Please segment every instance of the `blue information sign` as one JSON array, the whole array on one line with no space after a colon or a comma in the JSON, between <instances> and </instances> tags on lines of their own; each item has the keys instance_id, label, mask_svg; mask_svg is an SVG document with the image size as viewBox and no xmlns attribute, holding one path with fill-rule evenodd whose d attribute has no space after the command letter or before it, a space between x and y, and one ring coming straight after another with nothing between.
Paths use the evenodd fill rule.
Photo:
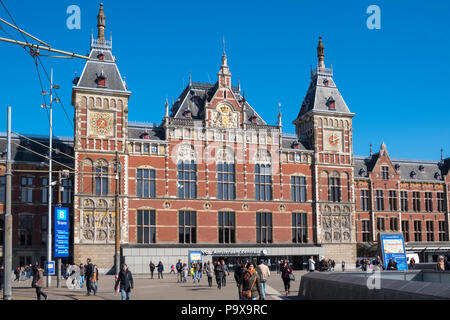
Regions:
<instances>
[{"instance_id":1,"label":"blue information sign","mask_svg":"<svg viewBox=\"0 0 450 320\"><path fill-rule=\"evenodd\" d=\"M405 249L403 235L401 234L380 234L380 239L383 258L385 270L386 270L390 259L397 263L397 270L406 271L408 270Z\"/></svg>"},{"instance_id":2,"label":"blue information sign","mask_svg":"<svg viewBox=\"0 0 450 320\"><path fill-rule=\"evenodd\" d=\"M202 261L202 252L200 251L189 251L189 264L190 264L195 261L196 262L201 263Z\"/></svg>"},{"instance_id":3,"label":"blue information sign","mask_svg":"<svg viewBox=\"0 0 450 320\"><path fill-rule=\"evenodd\" d=\"M69 257L69 212L68 208L55 207L55 238L54 236L55 241L55 254L54 256L58 258L63 257Z\"/></svg>"},{"instance_id":4,"label":"blue information sign","mask_svg":"<svg viewBox=\"0 0 450 320\"><path fill-rule=\"evenodd\" d=\"M53 261L45 261L44 275L54 275L55 273L55 262Z\"/></svg>"}]
</instances>

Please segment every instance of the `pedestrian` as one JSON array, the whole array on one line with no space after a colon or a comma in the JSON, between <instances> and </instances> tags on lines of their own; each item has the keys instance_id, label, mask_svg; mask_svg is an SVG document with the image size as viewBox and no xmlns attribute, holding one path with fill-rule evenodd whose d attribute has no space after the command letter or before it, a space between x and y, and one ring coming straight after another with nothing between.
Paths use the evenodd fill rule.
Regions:
<instances>
[{"instance_id":1,"label":"pedestrian","mask_svg":"<svg viewBox=\"0 0 450 320\"><path fill-rule=\"evenodd\" d=\"M85 279L85 269L83 264L81 263L79 267L80 267L80 288L83 288L83 286Z\"/></svg>"},{"instance_id":2,"label":"pedestrian","mask_svg":"<svg viewBox=\"0 0 450 320\"><path fill-rule=\"evenodd\" d=\"M162 262L160 260L157 267L158 275L158 279L163 279L163 275L164 267Z\"/></svg>"},{"instance_id":3,"label":"pedestrian","mask_svg":"<svg viewBox=\"0 0 450 320\"><path fill-rule=\"evenodd\" d=\"M65 274L66 270L65 272L66 267L65 264L61 263L61 272L60 274L62 278L65 278Z\"/></svg>"},{"instance_id":4,"label":"pedestrian","mask_svg":"<svg viewBox=\"0 0 450 320\"><path fill-rule=\"evenodd\" d=\"M341 263L342 272L345 272L345 262L343 259Z\"/></svg>"},{"instance_id":5,"label":"pedestrian","mask_svg":"<svg viewBox=\"0 0 450 320\"><path fill-rule=\"evenodd\" d=\"M121 299L124 300L130 300L131 298L131 289L133 289L133 279L131 271L129 270L128 269L126 264L123 264L120 272L116 281L114 288L115 292L120 285Z\"/></svg>"},{"instance_id":6,"label":"pedestrian","mask_svg":"<svg viewBox=\"0 0 450 320\"><path fill-rule=\"evenodd\" d=\"M257 270L260 282L261 290L261 299L259 300L265 300L265 286L267 281L270 276L270 271L268 267L264 264L264 260L262 259L261 259L259 264L256 269Z\"/></svg>"},{"instance_id":7,"label":"pedestrian","mask_svg":"<svg viewBox=\"0 0 450 320\"><path fill-rule=\"evenodd\" d=\"M445 264L445 269L446 271L450 271L450 254L445 257L447 258Z\"/></svg>"},{"instance_id":8,"label":"pedestrian","mask_svg":"<svg viewBox=\"0 0 450 320\"><path fill-rule=\"evenodd\" d=\"M44 286L44 279L43 270L40 268L39 267L38 263L36 266L37 268L37 279L35 283L36 292L37 298L37 300L41 300L41 296L43 296L47 301L48 296L42 290L42 289Z\"/></svg>"},{"instance_id":9,"label":"pedestrian","mask_svg":"<svg viewBox=\"0 0 450 320\"><path fill-rule=\"evenodd\" d=\"M38 277L39 266L38 262L35 262L35 263L32 269L32 281L31 285L33 289L34 287Z\"/></svg>"},{"instance_id":10,"label":"pedestrian","mask_svg":"<svg viewBox=\"0 0 450 320\"><path fill-rule=\"evenodd\" d=\"M334 271L335 267L335 261L333 260L332 259L330 263L331 269L331 271Z\"/></svg>"},{"instance_id":11,"label":"pedestrian","mask_svg":"<svg viewBox=\"0 0 450 320\"><path fill-rule=\"evenodd\" d=\"M0 265L0 292L3 288L4 274L4 266L2 265Z\"/></svg>"},{"instance_id":12,"label":"pedestrian","mask_svg":"<svg viewBox=\"0 0 450 320\"><path fill-rule=\"evenodd\" d=\"M214 269L216 280L216 281L218 289L221 289L222 287L222 283L224 275L224 272L223 267L219 261L217 261L216 260Z\"/></svg>"},{"instance_id":13,"label":"pedestrian","mask_svg":"<svg viewBox=\"0 0 450 320\"><path fill-rule=\"evenodd\" d=\"M204 269L206 273L208 279L208 283L209 287L212 287L212 281L214 274L214 269L213 264L212 266L210 259L207 264L206 264Z\"/></svg>"},{"instance_id":14,"label":"pedestrian","mask_svg":"<svg viewBox=\"0 0 450 320\"><path fill-rule=\"evenodd\" d=\"M195 283L195 280L197 280L198 284L200 280L199 275L200 267L198 261L194 261L193 264L193 269L194 273L193 278L194 278L193 282Z\"/></svg>"},{"instance_id":15,"label":"pedestrian","mask_svg":"<svg viewBox=\"0 0 450 320\"><path fill-rule=\"evenodd\" d=\"M237 285L238 291L238 296L240 300L242 299L242 295L241 286L244 274L245 274L246 268L246 264L244 260L242 260L237 266L234 273L234 278Z\"/></svg>"},{"instance_id":16,"label":"pedestrian","mask_svg":"<svg viewBox=\"0 0 450 320\"><path fill-rule=\"evenodd\" d=\"M289 264L288 260L285 260L283 265L281 269L281 275L284 285L286 296L289 294L290 290L290 283L293 273L293 271Z\"/></svg>"},{"instance_id":17,"label":"pedestrian","mask_svg":"<svg viewBox=\"0 0 450 320\"><path fill-rule=\"evenodd\" d=\"M65 267L65 271L64 278L67 280L69 276L69 264L66 264Z\"/></svg>"},{"instance_id":18,"label":"pedestrian","mask_svg":"<svg viewBox=\"0 0 450 320\"><path fill-rule=\"evenodd\" d=\"M14 273L16 277L14 281L19 281L20 277L20 269L19 267L15 269L14 272Z\"/></svg>"},{"instance_id":19,"label":"pedestrian","mask_svg":"<svg viewBox=\"0 0 450 320\"><path fill-rule=\"evenodd\" d=\"M153 262L151 260L149 266L150 267L151 279L153 279L154 269L155 271L155 266Z\"/></svg>"},{"instance_id":20,"label":"pedestrian","mask_svg":"<svg viewBox=\"0 0 450 320\"><path fill-rule=\"evenodd\" d=\"M85 275L86 287L87 291L86 295L89 296L92 289L91 286L91 282L93 274L93 265L90 258L88 258L85 267Z\"/></svg>"},{"instance_id":21,"label":"pedestrian","mask_svg":"<svg viewBox=\"0 0 450 320\"><path fill-rule=\"evenodd\" d=\"M203 269L203 265L200 261L199 264L199 279L203 278L202 277Z\"/></svg>"},{"instance_id":22,"label":"pedestrian","mask_svg":"<svg viewBox=\"0 0 450 320\"><path fill-rule=\"evenodd\" d=\"M388 263L387 270L397 270L396 264L394 262L392 258L390 258Z\"/></svg>"},{"instance_id":23,"label":"pedestrian","mask_svg":"<svg viewBox=\"0 0 450 320\"><path fill-rule=\"evenodd\" d=\"M445 271L445 267L444 256L440 255L438 258L438 260L436 264L435 269L437 271Z\"/></svg>"},{"instance_id":24,"label":"pedestrian","mask_svg":"<svg viewBox=\"0 0 450 320\"><path fill-rule=\"evenodd\" d=\"M92 274L90 282L91 284L91 289L93 290L94 296L95 296L98 290L98 286L99 274L98 270L97 265L93 265L92 270Z\"/></svg>"},{"instance_id":25,"label":"pedestrian","mask_svg":"<svg viewBox=\"0 0 450 320\"><path fill-rule=\"evenodd\" d=\"M259 300L262 300L262 296L260 286L260 281L258 273L254 268L254 264L251 262L247 264L245 273L244 273L240 287L241 297L242 300L256 300L259 296Z\"/></svg>"},{"instance_id":26,"label":"pedestrian","mask_svg":"<svg viewBox=\"0 0 450 320\"><path fill-rule=\"evenodd\" d=\"M189 271L189 269L186 263L183 263L182 272L183 281L181 282L186 282L187 280L188 275Z\"/></svg>"},{"instance_id":27,"label":"pedestrian","mask_svg":"<svg viewBox=\"0 0 450 320\"><path fill-rule=\"evenodd\" d=\"M182 270L183 266L181 262L181 259L179 259L176 265L177 273L177 282L182 282L183 278L182 280Z\"/></svg>"},{"instance_id":28,"label":"pedestrian","mask_svg":"<svg viewBox=\"0 0 450 320\"><path fill-rule=\"evenodd\" d=\"M226 278L229 274L228 266L226 265L224 260L222 259L221 263L223 270L223 275L222 286L225 287L226 287Z\"/></svg>"},{"instance_id":29,"label":"pedestrian","mask_svg":"<svg viewBox=\"0 0 450 320\"><path fill-rule=\"evenodd\" d=\"M410 269L414 269L415 264L415 260L414 257L411 257L410 262Z\"/></svg>"},{"instance_id":30,"label":"pedestrian","mask_svg":"<svg viewBox=\"0 0 450 320\"><path fill-rule=\"evenodd\" d=\"M171 268L170 274L173 274L171 273L175 274L175 267L172 263Z\"/></svg>"},{"instance_id":31,"label":"pedestrian","mask_svg":"<svg viewBox=\"0 0 450 320\"><path fill-rule=\"evenodd\" d=\"M315 262L313 256L311 256L308 261L308 271L310 272L314 272L315 270Z\"/></svg>"}]
</instances>

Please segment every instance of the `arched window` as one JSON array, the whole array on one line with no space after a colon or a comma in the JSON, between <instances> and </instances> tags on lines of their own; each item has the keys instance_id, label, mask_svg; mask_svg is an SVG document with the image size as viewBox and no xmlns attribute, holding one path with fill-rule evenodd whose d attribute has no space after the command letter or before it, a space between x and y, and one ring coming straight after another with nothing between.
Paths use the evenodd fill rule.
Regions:
<instances>
[{"instance_id":1,"label":"arched window","mask_svg":"<svg viewBox=\"0 0 450 320\"><path fill-rule=\"evenodd\" d=\"M339 174L335 171L333 174L329 176L328 181L328 187L329 201L336 202L341 202L341 183Z\"/></svg>"},{"instance_id":2,"label":"arched window","mask_svg":"<svg viewBox=\"0 0 450 320\"><path fill-rule=\"evenodd\" d=\"M186 199L192 198L196 198L197 194L197 190L196 186L197 178L196 173L197 169L196 164L195 149L190 145L184 144L179 146L177 156L178 162L178 197Z\"/></svg>"},{"instance_id":3,"label":"arched window","mask_svg":"<svg viewBox=\"0 0 450 320\"><path fill-rule=\"evenodd\" d=\"M260 200L267 201L272 200L272 175L271 158L270 153L266 150L259 150L255 156L255 199Z\"/></svg>"},{"instance_id":4,"label":"arched window","mask_svg":"<svg viewBox=\"0 0 450 320\"><path fill-rule=\"evenodd\" d=\"M234 155L233 151L227 148L223 148L218 150L216 155L217 171L217 177L218 185L217 198L224 200L235 200L235 170Z\"/></svg>"},{"instance_id":5,"label":"arched window","mask_svg":"<svg viewBox=\"0 0 450 320\"><path fill-rule=\"evenodd\" d=\"M106 161L104 160L99 160L95 165L95 194L98 195L107 195L108 193L108 165Z\"/></svg>"}]
</instances>

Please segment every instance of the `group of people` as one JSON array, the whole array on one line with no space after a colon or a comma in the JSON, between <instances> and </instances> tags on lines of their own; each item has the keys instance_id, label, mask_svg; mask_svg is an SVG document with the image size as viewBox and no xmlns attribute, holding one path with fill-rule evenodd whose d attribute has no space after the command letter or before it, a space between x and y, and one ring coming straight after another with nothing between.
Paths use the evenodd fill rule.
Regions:
<instances>
[{"instance_id":1,"label":"group of people","mask_svg":"<svg viewBox=\"0 0 450 320\"><path fill-rule=\"evenodd\" d=\"M318 263L316 267L316 263L313 256L311 256L308 261L308 270L309 272L313 272L317 270L320 272L334 271L336 266L336 262L332 259L328 259L324 256L320 257L319 263ZM341 269L344 273L345 269L346 264L344 260L342 260L341 263Z\"/></svg>"},{"instance_id":2,"label":"group of people","mask_svg":"<svg viewBox=\"0 0 450 320\"><path fill-rule=\"evenodd\" d=\"M445 259L444 256L440 255L436 264L435 269L437 271L450 271L450 255L447 255Z\"/></svg>"},{"instance_id":3,"label":"group of people","mask_svg":"<svg viewBox=\"0 0 450 320\"><path fill-rule=\"evenodd\" d=\"M157 266L151 261L150 260L149 266L151 275L151 279L153 279L153 277L155 269L157 269L158 275L158 279L163 279L163 275L164 267L163 263L160 260Z\"/></svg>"}]
</instances>

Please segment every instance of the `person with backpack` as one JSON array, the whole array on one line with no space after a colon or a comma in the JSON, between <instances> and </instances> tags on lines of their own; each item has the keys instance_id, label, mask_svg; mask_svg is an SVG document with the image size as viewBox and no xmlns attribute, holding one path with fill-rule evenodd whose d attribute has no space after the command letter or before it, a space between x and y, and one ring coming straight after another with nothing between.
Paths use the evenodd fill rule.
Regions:
<instances>
[{"instance_id":1,"label":"person with backpack","mask_svg":"<svg viewBox=\"0 0 450 320\"><path fill-rule=\"evenodd\" d=\"M247 264L245 273L244 273L240 287L241 297L242 300L257 300L259 295L259 300L262 300L260 285L260 281L258 273L255 269L254 264L251 262Z\"/></svg>"},{"instance_id":2,"label":"person with backpack","mask_svg":"<svg viewBox=\"0 0 450 320\"><path fill-rule=\"evenodd\" d=\"M155 271L155 266L153 262L151 260L149 266L150 267L151 277L151 279L153 279L154 269Z\"/></svg>"},{"instance_id":3,"label":"person with backpack","mask_svg":"<svg viewBox=\"0 0 450 320\"><path fill-rule=\"evenodd\" d=\"M122 300L130 300L131 298L131 289L133 289L133 278L131 273L128 269L126 264L123 264L121 270L115 283L114 289L116 292L119 287L120 287L121 296Z\"/></svg>"},{"instance_id":4,"label":"person with backpack","mask_svg":"<svg viewBox=\"0 0 450 320\"><path fill-rule=\"evenodd\" d=\"M182 270L183 266L181 262L181 259L179 259L176 265L177 273L177 282L182 282L183 278L182 280Z\"/></svg>"}]
</instances>

